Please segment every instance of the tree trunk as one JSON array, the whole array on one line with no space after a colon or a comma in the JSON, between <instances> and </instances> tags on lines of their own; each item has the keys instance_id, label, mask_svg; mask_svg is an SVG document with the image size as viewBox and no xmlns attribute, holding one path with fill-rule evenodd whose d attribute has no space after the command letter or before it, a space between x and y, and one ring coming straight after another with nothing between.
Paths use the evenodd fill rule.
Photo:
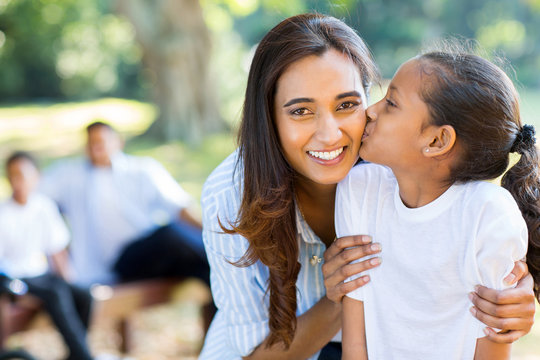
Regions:
<instances>
[{"instance_id":1,"label":"tree trunk","mask_svg":"<svg viewBox=\"0 0 540 360\"><path fill-rule=\"evenodd\" d=\"M218 114L216 94L209 80L209 60L211 52L210 35L203 18L199 0L117 0L119 11L131 21L136 31L136 37L143 49L143 59L150 73L156 103L159 109L159 117L151 126L145 135L166 141L179 139L195 145L200 143L203 134L223 129L224 123Z\"/></svg>"}]
</instances>

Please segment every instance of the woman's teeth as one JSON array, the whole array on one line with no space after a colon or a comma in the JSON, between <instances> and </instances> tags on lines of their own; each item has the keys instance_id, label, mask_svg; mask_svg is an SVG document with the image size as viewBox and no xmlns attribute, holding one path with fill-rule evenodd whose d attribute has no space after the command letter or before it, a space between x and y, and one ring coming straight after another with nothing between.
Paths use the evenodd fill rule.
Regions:
<instances>
[{"instance_id":1,"label":"woman's teeth","mask_svg":"<svg viewBox=\"0 0 540 360\"><path fill-rule=\"evenodd\" d=\"M325 160L332 160L338 157L343 151L343 147L333 151L328 152L308 151L308 153L312 156Z\"/></svg>"}]
</instances>

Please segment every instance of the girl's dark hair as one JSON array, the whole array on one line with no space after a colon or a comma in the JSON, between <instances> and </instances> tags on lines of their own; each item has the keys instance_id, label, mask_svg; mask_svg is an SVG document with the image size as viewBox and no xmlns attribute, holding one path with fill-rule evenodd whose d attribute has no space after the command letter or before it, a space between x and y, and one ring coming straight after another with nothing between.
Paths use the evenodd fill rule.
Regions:
<instances>
[{"instance_id":1,"label":"girl's dark hair","mask_svg":"<svg viewBox=\"0 0 540 360\"><path fill-rule=\"evenodd\" d=\"M509 165L509 153L518 152L521 156L515 165L510 168L502 178L501 184L513 195L526 221L529 233L529 242L527 256L527 263L535 283L534 287L535 295L539 298L540 290L540 179L538 150L535 146L533 127L527 125L523 126L520 117L518 95L512 82L500 68L482 57L461 51L445 50L429 52L418 57L422 71L428 78L420 94L429 109L431 123L439 126L451 125L456 131L460 154L460 161L451 169L450 182L459 182L494 179L503 174Z\"/></svg>"},{"instance_id":2,"label":"girl's dark hair","mask_svg":"<svg viewBox=\"0 0 540 360\"><path fill-rule=\"evenodd\" d=\"M317 14L304 14L288 18L269 31L259 44L253 58L249 74L241 123L238 136L239 150L238 169L243 169L243 197L236 222L229 224L230 229L222 225L222 229L227 233L238 233L249 241L249 249L235 265L248 266L259 260L269 268L269 335L267 347L281 342L287 350L294 337L296 326L296 282L300 267L298 260L299 253L295 217L294 188L295 171L287 161L281 147L274 119L273 109L277 81L289 65L308 56L321 56L331 48L345 54L358 67L366 94L372 82L378 79L378 72L368 48L354 30L336 18Z\"/></svg>"}]
</instances>

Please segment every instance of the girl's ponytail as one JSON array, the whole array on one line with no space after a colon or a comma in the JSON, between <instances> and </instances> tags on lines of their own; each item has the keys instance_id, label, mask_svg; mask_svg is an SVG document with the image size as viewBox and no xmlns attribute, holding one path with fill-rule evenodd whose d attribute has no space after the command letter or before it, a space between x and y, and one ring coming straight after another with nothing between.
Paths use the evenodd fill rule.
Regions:
<instances>
[{"instance_id":1,"label":"girl's ponytail","mask_svg":"<svg viewBox=\"0 0 540 360\"><path fill-rule=\"evenodd\" d=\"M529 125L524 125L517 134L510 152L521 153L521 157L517 163L506 172L502 179L501 184L503 187L510 191L517 203L527 224L529 235L529 242L526 262L533 277L534 281L534 291L537 298L540 299L540 169L540 162L538 150L535 144L535 132L533 127Z\"/></svg>"}]
</instances>

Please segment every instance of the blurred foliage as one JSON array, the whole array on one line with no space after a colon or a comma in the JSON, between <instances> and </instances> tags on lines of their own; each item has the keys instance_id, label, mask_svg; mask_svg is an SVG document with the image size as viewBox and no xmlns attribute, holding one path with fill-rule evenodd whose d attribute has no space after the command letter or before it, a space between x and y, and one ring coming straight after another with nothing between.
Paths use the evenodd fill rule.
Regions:
<instances>
[{"instance_id":1,"label":"blurred foliage","mask_svg":"<svg viewBox=\"0 0 540 360\"><path fill-rule=\"evenodd\" d=\"M255 45L269 29L285 17L307 11L316 11L342 18L359 32L372 49L385 77L390 77L401 63L417 53L425 42L450 35L477 39L480 45L488 51L507 57L516 70L517 80L525 86L540 88L540 0L340 0L336 1L308 0L200 0L204 12L205 20L213 35L212 77L218 90L221 115L230 121L238 118L251 54ZM104 0L79 1L75 0L0 0L0 102L25 101L31 99L74 100L110 96L143 99L149 98L149 85L140 47L136 42L132 25L124 18L115 13L114 1Z\"/></svg>"},{"instance_id":2,"label":"blurred foliage","mask_svg":"<svg viewBox=\"0 0 540 360\"><path fill-rule=\"evenodd\" d=\"M111 14L110 2L105 0L93 1L61 0L0 0L0 96L3 101L37 98L72 99L105 96L140 97L142 89L140 78L140 51L134 41L133 29L127 21Z\"/></svg>"},{"instance_id":3,"label":"blurred foliage","mask_svg":"<svg viewBox=\"0 0 540 360\"><path fill-rule=\"evenodd\" d=\"M242 17L237 16L234 27L248 44L254 44L264 36L265 32L286 16L307 11L316 11L341 18L358 31L373 51L385 77L390 78L399 65L417 53L423 45L437 39L453 36L477 40L479 45L487 53L507 58L517 70L518 81L528 86L540 87L540 74L537 70L540 66L540 0L406 0L343 0L339 1L299 0L288 2L273 0L249 0L253 2L259 1L259 6L251 13ZM243 3L243 0L220 0L228 6L231 14L235 14L233 3ZM218 1L206 0L208 2L218 3Z\"/></svg>"}]
</instances>

